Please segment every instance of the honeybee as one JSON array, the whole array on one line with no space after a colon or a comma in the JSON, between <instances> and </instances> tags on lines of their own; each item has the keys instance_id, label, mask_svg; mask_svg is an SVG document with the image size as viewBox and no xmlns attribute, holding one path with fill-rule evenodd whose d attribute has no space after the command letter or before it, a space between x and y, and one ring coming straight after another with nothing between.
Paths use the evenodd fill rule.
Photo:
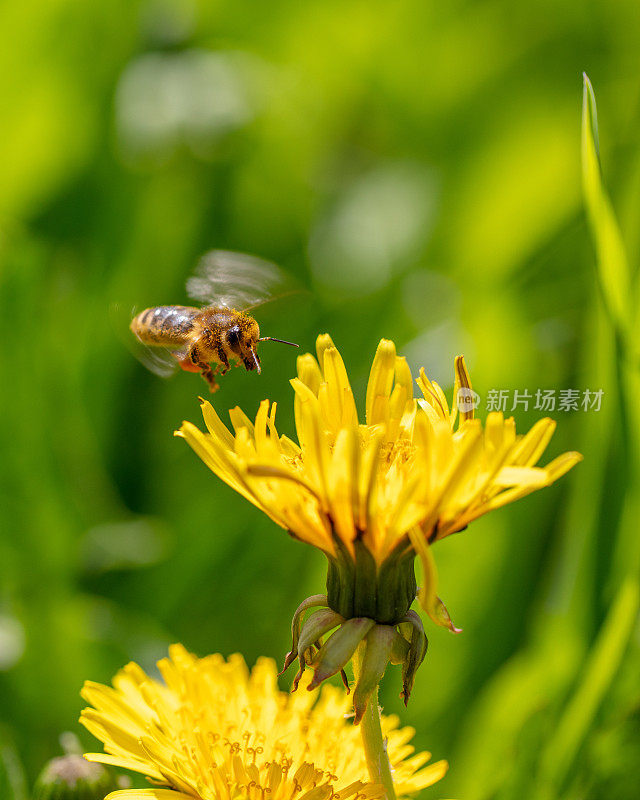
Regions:
<instances>
[{"instance_id":1,"label":"honeybee","mask_svg":"<svg viewBox=\"0 0 640 800\"><path fill-rule=\"evenodd\" d=\"M215 376L226 374L233 362L244 365L246 370L261 372L260 359L257 352L258 342L273 341L298 347L297 344L272 337L261 337L258 323L248 312L272 298L275 288L283 284L283 273L274 265L254 257L227 251L213 250L202 257L193 276L186 282L187 294L193 299L205 303L204 307L177 305L150 307L135 315L129 328L146 350L140 358L146 366L164 376L179 367L186 371L200 373L209 386L211 393L220 388ZM147 351L148 347L159 348L154 352Z\"/></svg>"}]
</instances>

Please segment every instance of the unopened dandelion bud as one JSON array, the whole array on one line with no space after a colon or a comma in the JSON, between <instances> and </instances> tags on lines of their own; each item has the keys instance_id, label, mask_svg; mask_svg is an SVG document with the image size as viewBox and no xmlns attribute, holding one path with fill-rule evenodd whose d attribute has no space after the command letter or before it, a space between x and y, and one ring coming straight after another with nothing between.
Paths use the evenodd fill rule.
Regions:
<instances>
[{"instance_id":1,"label":"unopened dandelion bud","mask_svg":"<svg viewBox=\"0 0 640 800\"><path fill-rule=\"evenodd\" d=\"M117 785L111 773L100 764L87 761L80 754L69 754L51 760L47 763L36 782L33 794L33 800L101 800L112 791L117 790Z\"/></svg>"},{"instance_id":2,"label":"unopened dandelion bud","mask_svg":"<svg viewBox=\"0 0 640 800\"><path fill-rule=\"evenodd\" d=\"M369 631L364 641L365 646L358 678L353 697L355 716L355 724L359 724L366 709L369 699L383 677L386 667L390 660L396 640L402 638L392 626L376 625Z\"/></svg>"},{"instance_id":3,"label":"unopened dandelion bud","mask_svg":"<svg viewBox=\"0 0 640 800\"><path fill-rule=\"evenodd\" d=\"M324 680L340 671L352 657L357 647L364 637L375 624L373 620L365 618L353 618L348 620L334 633L325 642L315 659L313 666L315 671L313 679L309 685L309 689L315 688Z\"/></svg>"}]
</instances>

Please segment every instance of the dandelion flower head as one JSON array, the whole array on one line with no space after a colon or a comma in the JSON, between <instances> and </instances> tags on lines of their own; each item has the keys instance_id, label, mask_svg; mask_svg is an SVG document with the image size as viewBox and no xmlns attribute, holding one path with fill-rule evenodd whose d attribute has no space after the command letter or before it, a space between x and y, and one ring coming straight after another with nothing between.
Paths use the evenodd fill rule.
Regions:
<instances>
[{"instance_id":1,"label":"dandelion flower head","mask_svg":"<svg viewBox=\"0 0 640 800\"><path fill-rule=\"evenodd\" d=\"M113 678L113 688L87 681L81 695L92 707L83 710L80 721L104 744L105 753L86 753L85 758L145 774L155 788L118 790L109 795L110 800L274 800L374 800L384 794L382 787L369 782L359 731L345 719L350 701L335 686L291 695L278 690L275 662L262 657L250 672L240 654L231 656L228 661L218 654L198 659L176 644L158 665L164 683L151 678L137 665L131 662ZM414 729L400 728L397 716L385 716L382 723L398 797L405 797L437 782L448 769L444 760L426 767L430 753L415 753L410 743Z\"/></svg>"},{"instance_id":2,"label":"dandelion flower head","mask_svg":"<svg viewBox=\"0 0 640 800\"><path fill-rule=\"evenodd\" d=\"M394 342L382 339L378 346L367 383L364 423L360 421L344 361L327 333L317 339L317 359L308 353L298 358L298 376L292 380L297 441L278 433L275 420L276 405L263 400L253 423L238 407L229 411L233 432L227 428L209 402L201 404L207 433L186 421L178 432L214 473L297 538L323 551L331 562L349 562L343 574L356 572L359 552L372 562L379 589L382 575L388 581L398 563L419 555L425 572L419 601L435 622L454 628L436 592L436 576L430 545L465 527L473 520L554 482L582 459L580 453L566 452L544 466L537 465L555 430L554 420L542 418L524 435L517 435L514 419L496 411L489 413L483 426L472 406L457 403L460 391L471 393L471 382L462 356L455 358L454 400L450 407L442 389L421 370L417 383L424 398L414 400L412 375L405 359L397 356ZM344 603L333 603L328 604L343 616L372 616ZM380 622L396 622L383 615L373 617ZM407 608L413 598L409 587ZM342 598L349 594L342 585Z\"/></svg>"}]
</instances>

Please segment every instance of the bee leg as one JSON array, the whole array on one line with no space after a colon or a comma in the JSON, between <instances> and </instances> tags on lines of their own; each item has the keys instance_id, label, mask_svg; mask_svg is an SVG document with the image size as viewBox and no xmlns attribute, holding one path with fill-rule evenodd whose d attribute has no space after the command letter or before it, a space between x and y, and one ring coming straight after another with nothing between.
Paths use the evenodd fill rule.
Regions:
<instances>
[{"instance_id":1,"label":"bee leg","mask_svg":"<svg viewBox=\"0 0 640 800\"><path fill-rule=\"evenodd\" d=\"M196 346L191 346L188 352L187 358L183 359L186 361L190 361L194 368L194 371L199 371L204 379L208 383L211 394L215 392L219 389L219 385L216 380L214 371L212 370L211 365L203 360L200 355Z\"/></svg>"},{"instance_id":2,"label":"bee leg","mask_svg":"<svg viewBox=\"0 0 640 800\"><path fill-rule=\"evenodd\" d=\"M204 362L201 362L196 365L199 367L202 376L208 384L211 392L212 393L216 392L219 388L219 384L217 382L215 378L215 374L210 365Z\"/></svg>"},{"instance_id":3,"label":"bee leg","mask_svg":"<svg viewBox=\"0 0 640 800\"><path fill-rule=\"evenodd\" d=\"M202 376L209 385L209 390L213 395L213 392L217 392L220 387L215 377L215 372L211 369L211 365L206 363L206 361L199 361L194 365L197 367L196 372L200 372Z\"/></svg>"},{"instance_id":4,"label":"bee leg","mask_svg":"<svg viewBox=\"0 0 640 800\"><path fill-rule=\"evenodd\" d=\"M216 349L217 354L220 366L218 367L218 371L221 376L225 375L230 369L230 365L227 357L222 345L218 342Z\"/></svg>"}]
</instances>

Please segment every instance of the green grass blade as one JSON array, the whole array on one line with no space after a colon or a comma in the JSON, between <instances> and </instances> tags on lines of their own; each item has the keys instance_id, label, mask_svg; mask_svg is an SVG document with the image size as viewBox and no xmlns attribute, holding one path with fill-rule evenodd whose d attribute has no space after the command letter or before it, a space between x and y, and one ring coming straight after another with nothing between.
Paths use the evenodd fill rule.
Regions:
<instances>
[{"instance_id":1,"label":"green grass blade","mask_svg":"<svg viewBox=\"0 0 640 800\"><path fill-rule=\"evenodd\" d=\"M640 591L637 580L629 578L622 584L597 637L587 661L581 682L567 705L553 736L549 741L541 761L542 785L559 790L568 774L577 753L586 736L605 695L615 676L636 623L640 606Z\"/></svg>"},{"instance_id":2,"label":"green grass blade","mask_svg":"<svg viewBox=\"0 0 640 800\"><path fill-rule=\"evenodd\" d=\"M629 266L619 227L611 203L603 185L599 156L599 144L596 102L592 86L587 75L583 73L582 142L582 179L586 213L592 233L596 250L598 274L606 305L612 321L625 337L629 334L631 323L631 282Z\"/></svg>"},{"instance_id":3,"label":"green grass blade","mask_svg":"<svg viewBox=\"0 0 640 800\"><path fill-rule=\"evenodd\" d=\"M0 729L0 797L3 800L26 800L27 792L24 771L13 746Z\"/></svg>"}]
</instances>

